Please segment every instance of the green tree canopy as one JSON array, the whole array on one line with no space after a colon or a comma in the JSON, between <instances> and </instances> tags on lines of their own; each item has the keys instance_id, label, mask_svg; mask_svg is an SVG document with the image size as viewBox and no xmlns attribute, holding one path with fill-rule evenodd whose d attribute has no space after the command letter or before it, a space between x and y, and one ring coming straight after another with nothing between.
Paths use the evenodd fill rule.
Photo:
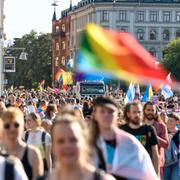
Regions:
<instances>
[{"instance_id":1,"label":"green tree canopy","mask_svg":"<svg viewBox=\"0 0 180 180\"><path fill-rule=\"evenodd\" d=\"M36 88L38 84L41 80L45 79L45 82L46 86L51 84L51 34L42 34L38 35L35 31L31 31L30 34L26 34L21 38L15 38L14 44L12 47L17 48L15 47L21 48L25 48L25 52L27 52L27 61L18 59L21 52L22 51L17 50L12 50L12 55L16 57L16 72L14 73L6 73L6 78L8 79L9 85L20 86L24 86L27 88Z\"/></svg>"},{"instance_id":2,"label":"green tree canopy","mask_svg":"<svg viewBox=\"0 0 180 180\"><path fill-rule=\"evenodd\" d=\"M180 38L176 39L170 42L167 46L164 51L164 58L162 62L163 66L170 71L175 78L180 81Z\"/></svg>"}]
</instances>

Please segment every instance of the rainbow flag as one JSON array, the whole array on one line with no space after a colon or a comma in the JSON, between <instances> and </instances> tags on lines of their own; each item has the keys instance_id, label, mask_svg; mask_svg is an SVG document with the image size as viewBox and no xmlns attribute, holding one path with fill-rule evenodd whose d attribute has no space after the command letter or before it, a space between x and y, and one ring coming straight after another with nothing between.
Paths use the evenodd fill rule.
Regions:
<instances>
[{"instance_id":1,"label":"rainbow flag","mask_svg":"<svg viewBox=\"0 0 180 180\"><path fill-rule=\"evenodd\" d=\"M59 82L62 81L62 77L63 71L60 67L57 72L55 77L55 81Z\"/></svg>"},{"instance_id":2,"label":"rainbow flag","mask_svg":"<svg viewBox=\"0 0 180 180\"><path fill-rule=\"evenodd\" d=\"M146 102L150 100L153 95L153 92L151 84L150 85L150 82L146 88L145 92L142 99L142 102Z\"/></svg>"},{"instance_id":3,"label":"rainbow flag","mask_svg":"<svg viewBox=\"0 0 180 180\"><path fill-rule=\"evenodd\" d=\"M72 72L69 72L63 71L62 76L63 81L63 85L68 85L73 84L73 81Z\"/></svg>"},{"instance_id":4,"label":"rainbow flag","mask_svg":"<svg viewBox=\"0 0 180 180\"><path fill-rule=\"evenodd\" d=\"M85 29L83 35L79 53L78 53L76 61L77 65L77 70L80 72L92 73L95 72L105 72L110 73L115 76L129 82L134 81L142 84L147 84L147 82L151 82L152 84L163 83L163 82L168 83L166 78L168 73L161 65L158 66L158 70L155 66L156 61L149 52L146 51L137 41L133 36L128 33L124 32L116 32L111 30L107 30L97 25L93 24L89 24Z\"/></svg>"}]
</instances>

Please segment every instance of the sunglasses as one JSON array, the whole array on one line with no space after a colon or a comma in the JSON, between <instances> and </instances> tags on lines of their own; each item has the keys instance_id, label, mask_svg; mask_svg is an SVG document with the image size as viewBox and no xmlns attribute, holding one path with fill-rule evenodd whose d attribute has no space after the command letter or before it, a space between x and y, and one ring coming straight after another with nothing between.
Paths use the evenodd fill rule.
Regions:
<instances>
[{"instance_id":1,"label":"sunglasses","mask_svg":"<svg viewBox=\"0 0 180 180\"><path fill-rule=\"evenodd\" d=\"M20 124L16 122L14 123L10 123L12 124L8 123L4 124L4 129L9 129L13 127L16 129L19 128Z\"/></svg>"}]
</instances>

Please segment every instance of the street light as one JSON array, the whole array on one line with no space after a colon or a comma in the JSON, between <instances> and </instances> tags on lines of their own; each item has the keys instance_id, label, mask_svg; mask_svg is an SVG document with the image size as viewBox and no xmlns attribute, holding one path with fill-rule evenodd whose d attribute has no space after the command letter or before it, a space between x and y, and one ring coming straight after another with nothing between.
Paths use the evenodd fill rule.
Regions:
<instances>
[{"instance_id":1,"label":"street light","mask_svg":"<svg viewBox=\"0 0 180 180\"><path fill-rule=\"evenodd\" d=\"M15 47L17 48L7 48L7 52L9 50L22 50L22 51L19 57L20 60L27 60L27 52L25 52L25 48L21 48Z\"/></svg>"}]
</instances>

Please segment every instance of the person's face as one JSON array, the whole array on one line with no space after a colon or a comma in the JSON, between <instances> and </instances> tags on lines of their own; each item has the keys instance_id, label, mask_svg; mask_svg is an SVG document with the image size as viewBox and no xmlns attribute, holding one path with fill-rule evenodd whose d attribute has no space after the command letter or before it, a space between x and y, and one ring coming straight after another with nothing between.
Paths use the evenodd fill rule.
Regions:
<instances>
[{"instance_id":1,"label":"person's face","mask_svg":"<svg viewBox=\"0 0 180 180\"><path fill-rule=\"evenodd\" d=\"M167 123L167 119L168 119L167 115L165 113L161 113L160 116L164 123Z\"/></svg>"},{"instance_id":2,"label":"person's face","mask_svg":"<svg viewBox=\"0 0 180 180\"><path fill-rule=\"evenodd\" d=\"M127 116L129 117L130 123L134 124L135 125L140 125L140 124L142 120L142 107L139 105L132 105L130 106L130 110L131 111L127 112Z\"/></svg>"},{"instance_id":3,"label":"person's face","mask_svg":"<svg viewBox=\"0 0 180 180\"><path fill-rule=\"evenodd\" d=\"M4 137L11 141L15 141L19 138L21 138L21 135L24 129L23 119L19 119L18 117L14 119L6 119L4 123L3 124L3 129Z\"/></svg>"},{"instance_id":4,"label":"person's face","mask_svg":"<svg viewBox=\"0 0 180 180\"><path fill-rule=\"evenodd\" d=\"M113 111L112 109L105 107L101 106L101 107L99 106L97 107L96 108L94 113L94 117L95 119L98 123L100 128L104 128L107 129L111 127L113 123L114 124L117 120L118 119L117 114L118 114L117 111Z\"/></svg>"},{"instance_id":5,"label":"person's face","mask_svg":"<svg viewBox=\"0 0 180 180\"><path fill-rule=\"evenodd\" d=\"M154 119L155 117L155 106L151 105L147 105L144 111L144 117L150 121Z\"/></svg>"},{"instance_id":6,"label":"person's face","mask_svg":"<svg viewBox=\"0 0 180 180\"><path fill-rule=\"evenodd\" d=\"M54 127L53 134L53 151L56 158L60 163L63 166L70 166L78 162L80 158L80 154L85 142L84 141L82 134L82 130L79 124L77 123L73 123L69 124L58 124Z\"/></svg>"},{"instance_id":7,"label":"person's face","mask_svg":"<svg viewBox=\"0 0 180 180\"><path fill-rule=\"evenodd\" d=\"M175 130L176 124L176 120L172 117L168 117L167 126L167 127L169 131L170 132L174 132Z\"/></svg>"},{"instance_id":8,"label":"person's face","mask_svg":"<svg viewBox=\"0 0 180 180\"><path fill-rule=\"evenodd\" d=\"M26 121L26 125L29 129L33 129L37 127L37 125L36 121L33 120L31 116L27 116Z\"/></svg>"}]
</instances>

